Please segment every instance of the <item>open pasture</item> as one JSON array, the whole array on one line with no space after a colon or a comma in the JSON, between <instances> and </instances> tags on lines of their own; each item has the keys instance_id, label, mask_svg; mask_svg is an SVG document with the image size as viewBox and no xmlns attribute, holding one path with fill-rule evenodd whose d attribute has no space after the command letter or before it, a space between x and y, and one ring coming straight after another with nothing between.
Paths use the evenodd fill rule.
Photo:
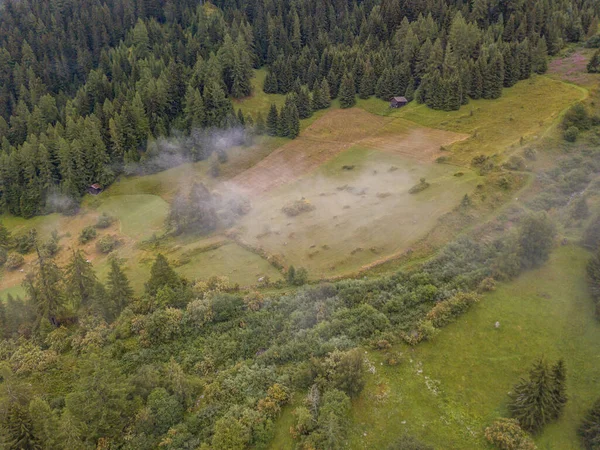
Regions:
<instances>
[{"instance_id":1,"label":"open pasture","mask_svg":"<svg viewBox=\"0 0 600 450\"><path fill-rule=\"evenodd\" d=\"M546 76L534 76L521 82L510 88L504 89L500 98L495 100L471 100L457 111L432 110L426 106L411 102L408 106L398 109L389 108L389 103L374 98L359 101L358 106L370 112L388 117L400 117L423 126L468 135L468 138L460 141L451 146L451 162L467 166L475 155L501 156L506 152L519 145L533 142L557 122L562 112L572 104L585 98L587 94L583 88Z\"/></svg>"},{"instance_id":2,"label":"open pasture","mask_svg":"<svg viewBox=\"0 0 600 450\"><path fill-rule=\"evenodd\" d=\"M440 148L467 137L466 135L423 127L404 119L382 117L357 108L331 111L318 119L302 132L298 138L285 144L250 169L233 178L230 183L248 194L253 195L261 194L291 182L312 171L342 152L356 145L389 152L424 161L430 161L441 154Z\"/></svg>"},{"instance_id":3,"label":"open pasture","mask_svg":"<svg viewBox=\"0 0 600 450\"><path fill-rule=\"evenodd\" d=\"M458 173L454 166L425 163L389 152L383 152L356 146L331 160L304 178L275 190L255 203L253 209L239 224L237 229L242 239L250 244L282 259L285 264L306 267L312 278L329 277L357 270L365 265L407 249L435 225L440 216L457 206L463 196L473 190L477 177L471 172ZM284 206L301 199L309 202L313 209L290 218L281 210ZM418 194L410 194L409 190L418 183L424 177L431 186Z\"/></svg>"},{"instance_id":4,"label":"open pasture","mask_svg":"<svg viewBox=\"0 0 600 450\"><path fill-rule=\"evenodd\" d=\"M597 383L600 376L600 362L595 349L600 336L600 327L596 321L585 278L586 252L579 247L557 247L549 262L542 268L525 273L513 282L502 285L494 292L486 295L482 301L457 322L443 329L433 340L412 348L403 346L397 350L403 353L400 365L395 367L381 366L382 356L376 352L369 352L369 357L376 368L376 373L370 377L367 388L353 409L353 432L350 438L351 449L384 448L401 433L413 434L436 448L455 449L487 448L483 434L485 427L498 417L507 416L506 404L510 390L528 370L537 358L544 357L551 361L564 357L567 369L567 394L569 398L563 415L558 421L548 425L535 439L539 449L578 449L579 445L576 430L585 413L598 396ZM498 330L493 326L496 321L501 322Z\"/></svg>"}]
</instances>

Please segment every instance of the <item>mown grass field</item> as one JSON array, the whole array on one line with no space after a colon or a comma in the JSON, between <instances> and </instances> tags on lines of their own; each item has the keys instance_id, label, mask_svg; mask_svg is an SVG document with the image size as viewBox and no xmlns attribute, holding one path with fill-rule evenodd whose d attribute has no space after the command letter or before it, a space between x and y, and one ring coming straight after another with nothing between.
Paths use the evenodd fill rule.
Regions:
<instances>
[{"instance_id":1,"label":"mown grass field","mask_svg":"<svg viewBox=\"0 0 600 450\"><path fill-rule=\"evenodd\" d=\"M585 89L578 86L545 76L534 76L530 79L522 81L510 88L503 90L502 97L496 100L471 100L468 105L463 106L457 111L437 111L413 102L403 108L396 110L390 109L388 103L374 98L359 101L358 106L376 114L407 119L421 125L470 135L468 139L458 142L452 146L452 161L461 164L468 164L474 156L481 154L491 156L501 154L521 144L521 137L524 143L532 142L555 124L562 111L575 102L583 99L587 95Z\"/></svg>"},{"instance_id":2,"label":"mown grass field","mask_svg":"<svg viewBox=\"0 0 600 450\"><path fill-rule=\"evenodd\" d=\"M348 449L384 449L398 436L404 433L411 434L438 449L456 449L465 450L490 448L483 436L484 429L497 418L507 415L506 405L509 391L527 371L536 358L544 357L551 361L564 357L568 371L567 382L568 403L560 420L547 426L535 439L539 449L557 450L580 449L575 431L586 411L599 396L600 366L597 345L600 340L600 326L594 317L594 310L585 279L585 267L588 253L575 245L556 248L547 265L526 273L513 282L501 285L456 322L443 329L431 342L425 342L413 348L404 345L394 348L402 354L401 363L396 367L384 366L381 352L365 349L365 356L375 368L375 374L367 374L367 387L353 405ZM295 446L287 430L294 420L289 407L282 415L272 449L291 449ZM500 329L493 327L496 321L500 321ZM298 393L294 403L302 401Z\"/></svg>"}]
</instances>

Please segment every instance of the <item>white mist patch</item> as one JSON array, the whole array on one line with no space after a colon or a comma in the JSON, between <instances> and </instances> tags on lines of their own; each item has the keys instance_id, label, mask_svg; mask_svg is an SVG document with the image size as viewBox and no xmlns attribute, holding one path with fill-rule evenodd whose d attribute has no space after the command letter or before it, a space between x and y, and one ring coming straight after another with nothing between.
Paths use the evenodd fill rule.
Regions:
<instances>
[{"instance_id":1,"label":"white mist patch","mask_svg":"<svg viewBox=\"0 0 600 450\"><path fill-rule=\"evenodd\" d=\"M455 168L443 165L422 163L387 153L353 149L328 163L321 170L294 183L275 190L255 201L253 209L239 224L243 239L255 246L264 248L268 253L281 255L287 265L305 266L313 277L329 276L357 269L362 266L408 248L435 226L439 217L456 206L464 195L474 188L474 176L454 177ZM291 218L281 210L286 205L302 198L315 208ZM408 192L424 176L431 185L427 190L415 195Z\"/></svg>"}]
</instances>

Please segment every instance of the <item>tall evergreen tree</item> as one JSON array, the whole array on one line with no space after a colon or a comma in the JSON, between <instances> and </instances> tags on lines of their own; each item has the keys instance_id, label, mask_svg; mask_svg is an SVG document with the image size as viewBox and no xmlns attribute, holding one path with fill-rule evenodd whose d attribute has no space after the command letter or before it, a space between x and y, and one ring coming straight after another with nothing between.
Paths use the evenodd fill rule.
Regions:
<instances>
[{"instance_id":1,"label":"tall evergreen tree","mask_svg":"<svg viewBox=\"0 0 600 450\"><path fill-rule=\"evenodd\" d=\"M164 287L177 288L181 282L180 278L172 268L166 258L162 254L158 254L151 268L150 275L150 279L146 282L145 287L146 293L152 296L155 296L159 289Z\"/></svg>"},{"instance_id":2,"label":"tall evergreen tree","mask_svg":"<svg viewBox=\"0 0 600 450\"><path fill-rule=\"evenodd\" d=\"M354 82L352 78L349 74L345 74L343 78L341 83L340 94L340 104L341 108L350 108L356 104L355 91L355 86Z\"/></svg>"},{"instance_id":3,"label":"tall evergreen tree","mask_svg":"<svg viewBox=\"0 0 600 450\"><path fill-rule=\"evenodd\" d=\"M269 111L267 118L266 127L267 133L271 136L275 136L278 134L279 124L279 116L276 105L272 104Z\"/></svg>"},{"instance_id":4,"label":"tall evergreen tree","mask_svg":"<svg viewBox=\"0 0 600 450\"><path fill-rule=\"evenodd\" d=\"M124 307L132 301L134 293L129 281L123 269L122 264L116 257L112 257L109 262L110 268L106 285L107 287L108 295L113 311L113 317L117 317Z\"/></svg>"}]
</instances>

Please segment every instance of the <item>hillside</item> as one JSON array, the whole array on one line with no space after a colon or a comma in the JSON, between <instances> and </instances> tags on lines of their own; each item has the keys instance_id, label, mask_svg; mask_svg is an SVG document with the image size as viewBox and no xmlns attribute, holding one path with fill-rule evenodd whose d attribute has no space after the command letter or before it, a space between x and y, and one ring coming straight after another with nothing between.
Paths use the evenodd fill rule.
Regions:
<instances>
[{"instance_id":1,"label":"hillside","mask_svg":"<svg viewBox=\"0 0 600 450\"><path fill-rule=\"evenodd\" d=\"M147 0L4 2L0 12L0 449L193 449L232 450L255 449L592 449L600 434L600 363L595 356L600 298L600 62L599 5L592 0L523 2L427 0L202 2ZM402 95L408 104L397 109L389 99Z\"/></svg>"}]
</instances>

